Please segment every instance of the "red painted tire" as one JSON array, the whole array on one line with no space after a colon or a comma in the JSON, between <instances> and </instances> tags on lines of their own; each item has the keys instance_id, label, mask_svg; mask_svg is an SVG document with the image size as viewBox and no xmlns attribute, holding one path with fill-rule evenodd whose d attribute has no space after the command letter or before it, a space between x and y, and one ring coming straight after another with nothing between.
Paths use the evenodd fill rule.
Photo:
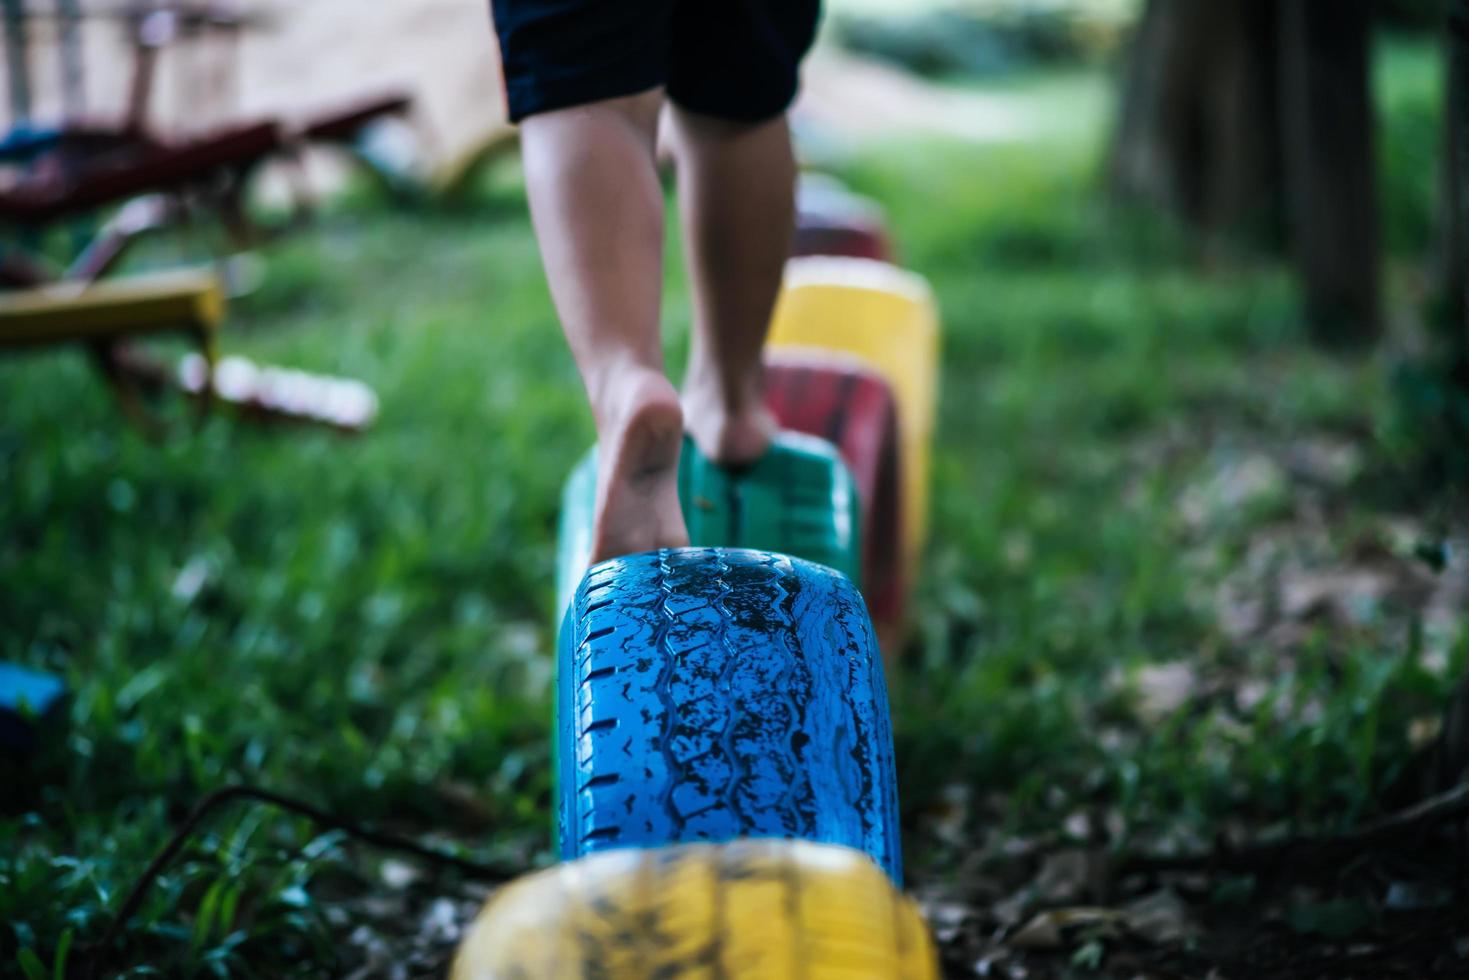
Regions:
<instances>
[{"instance_id":1,"label":"red painted tire","mask_svg":"<svg viewBox=\"0 0 1469 980\"><path fill-rule=\"evenodd\" d=\"M838 224L822 218L803 215L799 219L792 251L794 257L829 256L870 259L887 262L893 262L893 249L886 235L879 226L864 224Z\"/></svg>"},{"instance_id":2,"label":"red painted tire","mask_svg":"<svg viewBox=\"0 0 1469 980\"><path fill-rule=\"evenodd\" d=\"M894 251L887 232L881 207L870 199L854 193L834 178L818 174L803 174L797 188L797 226L792 256L832 256L870 259L887 262L894 262Z\"/></svg>"},{"instance_id":3,"label":"red painted tire","mask_svg":"<svg viewBox=\"0 0 1469 980\"><path fill-rule=\"evenodd\" d=\"M897 624L903 618L905 599L899 441L895 403L889 384L855 360L827 354L798 354L783 352L768 355L766 374L767 402L782 427L824 438L836 445L854 478L861 504L862 591L874 621Z\"/></svg>"}]
</instances>

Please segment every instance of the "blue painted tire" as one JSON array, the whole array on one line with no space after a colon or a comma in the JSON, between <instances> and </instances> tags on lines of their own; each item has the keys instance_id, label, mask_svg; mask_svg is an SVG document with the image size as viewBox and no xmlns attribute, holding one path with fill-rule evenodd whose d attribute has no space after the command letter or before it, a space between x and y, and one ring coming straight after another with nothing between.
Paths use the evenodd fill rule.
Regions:
<instances>
[{"instance_id":1,"label":"blue painted tire","mask_svg":"<svg viewBox=\"0 0 1469 980\"><path fill-rule=\"evenodd\" d=\"M596 565L585 576L563 623L559 656L557 737L561 853L568 860L600 850L748 837L793 838L845 845L866 852L898 883L902 880L891 728L881 661L863 600L848 578L824 566L773 553L738 549L688 548L639 554Z\"/></svg>"}]
</instances>

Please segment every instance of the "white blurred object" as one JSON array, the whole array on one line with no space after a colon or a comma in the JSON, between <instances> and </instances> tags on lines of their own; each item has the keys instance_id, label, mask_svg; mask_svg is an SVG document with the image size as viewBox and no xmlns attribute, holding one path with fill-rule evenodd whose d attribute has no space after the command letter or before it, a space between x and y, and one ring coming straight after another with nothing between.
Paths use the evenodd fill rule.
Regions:
<instances>
[{"instance_id":1,"label":"white blurred object","mask_svg":"<svg viewBox=\"0 0 1469 980\"><path fill-rule=\"evenodd\" d=\"M399 116L384 116L368 124L357 140L357 153L386 179L396 184L411 185L427 168L421 139L409 121Z\"/></svg>"},{"instance_id":2,"label":"white blurred object","mask_svg":"<svg viewBox=\"0 0 1469 980\"><path fill-rule=\"evenodd\" d=\"M251 252L237 252L222 259L219 263L219 271L224 284L226 295L231 299L238 299L254 293L263 285L266 275L265 261L258 254Z\"/></svg>"},{"instance_id":3,"label":"white blurred object","mask_svg":"<svg viewBox=\"0 0 1469 980\"><path fill-rule=\"evenodd\" d=\"M348 431L362 431L377 419L380 404L373 390L363 382L279 367L259 365L243 357L229 356L220 360L213 371L212 394L223 402L264 415L325 424ZM189 354L180 361L178 376L181 386L193 395L203 394L209 373L207 363L201 355Z\"/></svg>"},{"instance_id":4,"label":"white blurred object","mask_svg":"<svg viewBox=\"0 0 1469 980\"><path fill-rule=\"evenodd\" d=\"M803 170L798 179L796 198L798 212L802 218L820 224L834 224L880 226L883 222L882 208L876 202L853 191L838 179L827 174Z\"/></svg>"}]
</instances>

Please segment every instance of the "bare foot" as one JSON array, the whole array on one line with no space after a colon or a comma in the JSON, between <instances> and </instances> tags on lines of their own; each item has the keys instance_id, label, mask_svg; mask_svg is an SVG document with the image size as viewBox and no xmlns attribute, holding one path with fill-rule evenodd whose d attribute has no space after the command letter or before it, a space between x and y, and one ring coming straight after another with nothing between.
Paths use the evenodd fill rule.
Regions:
<instances>
[{"instance_id":1,"label":"bare foot","mask_svg":"<svg viewBox=\"0 0 1469 980\"><path fill-rule=\"evenodd\" d=\"M692 372L686 382L683 403L687 429L702 453L714 462L730 466L741 466L755 462L765 454L779 426L765 404L761 385L757 382L748 385L746 394L739 398L729 398L717 383L703 381Z\"/></svg>"},{"instance_id":2,"label":"bare foot","mask_svg":"<svg viewBox=\"0 0 1469 980\"><path fill-rule=\"evenodd\" d=\"M676 390L661 372L641 371L616 383L615 403L600 431L597 513L592 536L592 563L659 548L687 546L689 539L678 496L677 473L683 434L683 415Z\"/></svg>"}]
</instances>

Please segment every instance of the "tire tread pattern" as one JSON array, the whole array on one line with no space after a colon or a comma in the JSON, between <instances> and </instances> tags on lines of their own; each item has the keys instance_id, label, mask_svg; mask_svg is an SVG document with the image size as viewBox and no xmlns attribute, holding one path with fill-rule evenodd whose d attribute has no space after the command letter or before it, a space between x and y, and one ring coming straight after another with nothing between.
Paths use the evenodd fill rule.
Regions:
<instances>
[{"instance_id":1,"label":"tire tread pattern","mask_svg":"<svg viewBox=\"0 0 1469 980\"><path fill-rule=\"evenodd\" d=\"M688 548L633 555L596 566L584 577L563 630L558 731L562 778L560 818L562 855L569 860L605 848L751 837L787 837L843 844L866 852L894 878L901 881L891 731L881 664L865 607L850 580L826 567L777 554L737 549Z\"/></svg>"}]
</instances>

